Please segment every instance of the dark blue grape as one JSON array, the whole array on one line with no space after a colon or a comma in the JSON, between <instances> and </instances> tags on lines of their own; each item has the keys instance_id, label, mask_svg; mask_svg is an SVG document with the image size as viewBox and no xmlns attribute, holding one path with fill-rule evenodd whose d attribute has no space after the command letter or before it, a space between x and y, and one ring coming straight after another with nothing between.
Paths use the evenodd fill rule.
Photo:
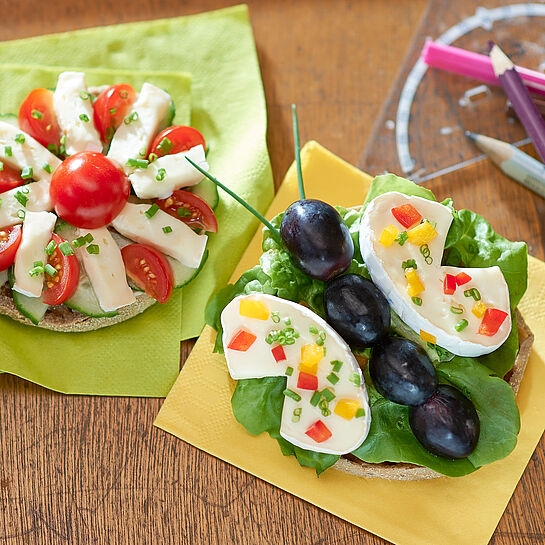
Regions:
<instances>
[{"instance_id":1,"label":"dark blue grape","mask_svg":"<svg viewBox=\"0 0 545 545\"><path fill-rule=\"evenodd\" d=\"M418 407L411 407L409 413L409 423L416 438L427 450L438 456L451 459L465 458L473 452L479 438L480 426L478 415L472 402L454 387L447 385L439 385L436 392L428 400Z\"/></svg>"},{"instance_id":2,"label":"dark blue grape","mask_svg":"<svg viewBox=\"0 0 545 545\"><path fill-rule=\"evenodd\" d=\"M346 274L329 281L324 292L324 306L328 323L351 345L358 348L366 348L374 345L382 339L389 332L391 315L389 303L379 289L370 281L359 275L351 274Z\"/></svg>"},{"instance_id":3,"label":"dark blue grape","mask_svg":"<svg viewBox=\"0 0 545 545\"><path fill-rule=\"evenodd\" d=\"M280 230L282 239L296 266L309 276L321 280L326 281L345 271L350 265L354 250L353 242L347 227L337 211L330 205L322 201L310 199L295 201L286 211L283 217Z\"/></svg>"},{"instance_id":4,"label":"dark blue grape","mask_svg":"<svg viewBox=\"0 0 545 545\"><path fill-rule=\"evenodd\" d=\"M387 340L373 348L369 364L369 371L376 389L387 399L399 404L414 406L424 403L435 391L437 387L437 377L435 368L422 348L413 342L403 338L389 337Z\"/></svg>"}]
</instances>

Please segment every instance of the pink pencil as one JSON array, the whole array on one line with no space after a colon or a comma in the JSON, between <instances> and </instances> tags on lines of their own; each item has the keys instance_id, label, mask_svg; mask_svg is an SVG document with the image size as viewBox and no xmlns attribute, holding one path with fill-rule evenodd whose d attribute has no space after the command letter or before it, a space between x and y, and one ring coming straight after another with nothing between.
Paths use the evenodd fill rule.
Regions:
<instances>
[{"instance_id":1,"label":"pink pencil","mask_svg":"<svg viewBox=\"0 0 545 545\"><path fill-rule=\"evenodd\" d=\"M494 72L490 58L487 56L472 52L459 48L427 40L423 48L421 56L422 60L431 67L437 68L462 75L479 80L485 83L496 85L500 85L499 81ZM526 87L533 93L545 95L545 74L522 67L516 66L516 71L521 77Z\"/></svg>"}]
</instances>

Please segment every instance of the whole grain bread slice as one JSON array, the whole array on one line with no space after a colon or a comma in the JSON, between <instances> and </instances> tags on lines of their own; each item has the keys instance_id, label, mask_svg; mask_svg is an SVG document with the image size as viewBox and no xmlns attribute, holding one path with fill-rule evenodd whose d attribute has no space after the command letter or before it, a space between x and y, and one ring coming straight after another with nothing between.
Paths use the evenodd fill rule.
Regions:
<instances>
[{"instance_id":1,"label":"whole grain bread slice","mask_svg":"<svg viewBox=\"0 0 545 545\"><path fill-rule=\"evenodd\" d=\"M376 464L363 462L352 455L343 456L332 468L358 477L377 478L389 480L410 481L438 478L444 476L428 468L406 463L395 463L385 462ZM533 334L525 322L518 309L516 313L519 338L519 350L513 368L505 378L512 388L516 396L518 392L530 354L534 338Z\"/></svg>"}]
</instances>

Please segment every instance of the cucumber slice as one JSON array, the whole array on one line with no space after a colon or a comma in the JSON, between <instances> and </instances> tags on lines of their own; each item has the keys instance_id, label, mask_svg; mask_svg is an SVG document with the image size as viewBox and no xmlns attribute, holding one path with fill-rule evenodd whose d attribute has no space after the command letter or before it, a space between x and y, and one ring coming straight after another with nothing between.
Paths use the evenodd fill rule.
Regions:
<instances>
[{"instance_id":1,"label":"cucumber slice","mask_svg":"<svg viewBox=\"0 0 545 545\"><path fill-rule=\"evenodd\" d=\"M38 325L43 318L49 306L42 302L41 298L28 297L12 289L12 294L15 306L20 313L31 321L33 324ZM15 280L13 268L10 268L9 273L9 279L11 287L13 287Z\"/></svg>"},{"instance_id":2,"label":"cucumber slice","mask_svg":"<svg viewBox=\"0 0 545 545\"><path fill-rule=\"evenodd\" d=\"M19 127L18 123L18 119L17 115L10 113L0 113L0 121L8 123L18 128Z\"/></svg>"},{"instance_id":3,"label":"cucumber slice","mask_svg":"<svg viewBox=\"0 0 545 545\"><path fill-rule=\"evenodd\" d=\"M3 286L8 280L8 271L6 270L2 271L0 271L0 286Z\"/></svg>"},{"instance_id":4,"label":"cucumber slice","mask_svg":"<svg viewBox=\"0 0 545 545\"><path fill-rule=\"evenodd\" d=\"M219 202L219 198L218 189L216 185L206 177L200 182L187 190L197 195L207 202L208 205L214 210L217 206Z\"/></svg>"},{"instance_id":5,"label":"cucumber slice","mask_svg":"<svg viewBox=\"0 0 545 545\"><path fill-rule=\"evenodd\" d=\"M116 316L118 313L114 311L110 312L104 311L100 306L96 295L89 279L81 266L80 268L80 275L78 287L76 291L72 297L64 303L68 307L73 310L80 312L85 315L97 318Z\"/></svg>"},{"instance_id":6,"label":"cucumber slice","mask_svg":"<svg viewBox=\"0 0 545 545\"><path fill-rule=\"evenodd\" d=\"M99 318L116 316L118 313L114 311L110 312L104 311L100 306L96 295L94 291L89 278L85 272L83 265L80 260L80 276L77 290L71 298L64 303L69 308L91 317ZM70 242L77 238L77 232L75 227L65 222L57 224L55 232L64 239Z\"/></svg>"},{"instance_id":7,"label":"cucumber slice","mask_svg":"<svg viewBox=\"0 0 545 545\"><path fill-rule=\"evenodd\" d=\"M201 262L197 268L190 268L180 263L179 261L174 259L169 256L166 256L168 261L172 267L174 279L174 287L177 288L183 287L193 280L199 273L202 269L208 257L209 252L207 249L203 255Z\"/></svg>"}]
</instances>

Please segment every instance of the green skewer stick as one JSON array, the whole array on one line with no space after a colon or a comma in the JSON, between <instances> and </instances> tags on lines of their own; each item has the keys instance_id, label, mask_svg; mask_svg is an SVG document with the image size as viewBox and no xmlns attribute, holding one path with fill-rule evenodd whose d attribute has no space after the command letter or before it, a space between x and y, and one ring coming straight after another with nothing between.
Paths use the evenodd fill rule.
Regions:
<instances>
[{"instance_id":1,"label":"green skewer stick","mask_svg":"<svg viewBox=\"0 0 545 545\"><path fill-rule=\"evenodd\" d=\"M295 154L297 170L298 180L298 184L300 199L303 200L305 199L305 192L303 182L301 163L300 152L300 143L298 123L297 113L295 104L292 104L292 119L294 139Z\"/></svg>"},{"instance_id":2,"label":"green skewer stick","mask_svg":"<svg viewBox=\"0 0 545 545\"><path fill-rule=\"evenodd\" d=\"M221 182L207 172L188 157L186 155L186 158L193 167L194 167L202 174L226 192L249 211L267 227L271 232L277 243L283 246L283 242L280 234L278 230L256 210Z\"/></svg>"}]
</instances>

